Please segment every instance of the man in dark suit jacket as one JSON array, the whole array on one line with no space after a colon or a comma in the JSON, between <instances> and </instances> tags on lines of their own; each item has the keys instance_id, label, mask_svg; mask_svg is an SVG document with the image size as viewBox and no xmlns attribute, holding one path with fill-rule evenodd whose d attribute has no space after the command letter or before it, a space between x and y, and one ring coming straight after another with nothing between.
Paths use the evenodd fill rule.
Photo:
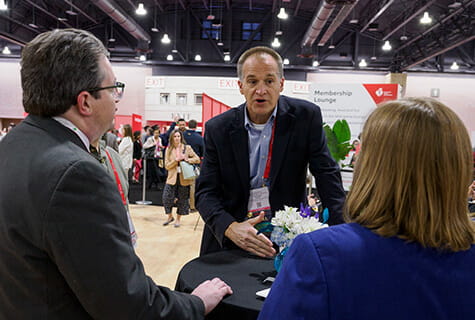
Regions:
<instances>
[{"instance_id":1,"label":"man in dark suit jacket","mask_svg":"<svg viewBox=\"0 0 475 320\"><path fill-rule=\"evenodd\" d=\"M111 126L118 102L122 96L124 84L117 82L107 57L107 50L100 41L88 32L74 29L58 29L41 34L25 46L22 53L21 74L24 108L30 115L0 143L0 257L0 319L202 319L231 289L218 278L199 286L189 295L158 286L144 273L144 269L132 246L126 213L116 184L99 163L88 151L91 141L96 141Z\"/></svg>"},{"instance_id":2,"label":"man in dark suit jacket","mask_svg":"<svg viewBox=\"0 0 475 320\"><path fill-rule=\"evenodd\" d=\"M203 138L200 134L196 132L197 125L197 121L192 119L191 119L188 124L189 129L185 132L184 136L186 143L190 145L193 149L196 154L201 158L203 157L204 151L204 142Z\"/></svg>"},{"instance_id":3,"label":"man in dark suit jacket","mask_svg":"<svg viewBox=\"0 0 475 320\"><path fill-rule=\"evenodd\" d=\"M255 47L243 53L238 62L238 72L240 92L246 97L246 103L217 116L206 123L205 138L205 153L200 176L197 181L196 201L198 209L206 224L201 245L201 254L229 248L238 247L260 256L273 256L275 251L270 240L262 234L258 234L254 225L264 220L264 214L248 219L248 212L260 206L265 208L270 206L270 215L287 205L297 207L306 200L305 184L308 165L311 172L316 178L316 185L323 204L330 212L330 224L342 223L342 209L345 196L343 190L338 166L329 154L323 129L320 109L312 103L303 100L280 96L284 82L281 57L272 49L264 47Z\"/></svg>"}]
</instances>

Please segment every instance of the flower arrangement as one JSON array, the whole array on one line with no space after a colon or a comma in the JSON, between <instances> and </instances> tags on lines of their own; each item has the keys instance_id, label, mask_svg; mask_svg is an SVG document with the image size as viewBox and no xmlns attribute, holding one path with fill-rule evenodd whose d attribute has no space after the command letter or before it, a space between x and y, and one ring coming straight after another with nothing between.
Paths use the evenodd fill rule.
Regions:
<instances>
[{"instance_id":1,"label":"flower arrangement","mask_svg":"<svg viewBox=\"0 0 475 320\"><path fill-rule=\"evenodd\" d=\"M323 222L319 222L320 214L309 206L300 205L300 210L294 207L284 206L284 210L280 210L275 213L275 217L272 218L271 222L263 222L256 226L258 233L267 232L271 232L270 240L280 247L280 251L274 260L274 266L277 271L279 271L284 257L293 240L297 235L314 231L323 228L328 227L327 222L329 215L328 209L324 209L322 216Z\"/></svg>"}]
</instances>

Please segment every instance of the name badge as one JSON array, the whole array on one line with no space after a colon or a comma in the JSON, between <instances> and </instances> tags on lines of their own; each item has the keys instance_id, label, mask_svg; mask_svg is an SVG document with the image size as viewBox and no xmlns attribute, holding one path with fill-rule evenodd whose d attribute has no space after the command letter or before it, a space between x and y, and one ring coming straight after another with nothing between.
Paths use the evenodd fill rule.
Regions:
<instances>
[{"instance_id":1,"label":"name badge","mask_svg":"<svg viewBox=\"0 0 475 320\"><path fill-rule=\"evenodd\" d=\"M266 186L250 190L250 195L248 205L248 213L247 218L251 218L258 215L262 211L266 211L266 216L270 215L270 211L269 192L268 188Z\"/></svg>"}]
</instances>

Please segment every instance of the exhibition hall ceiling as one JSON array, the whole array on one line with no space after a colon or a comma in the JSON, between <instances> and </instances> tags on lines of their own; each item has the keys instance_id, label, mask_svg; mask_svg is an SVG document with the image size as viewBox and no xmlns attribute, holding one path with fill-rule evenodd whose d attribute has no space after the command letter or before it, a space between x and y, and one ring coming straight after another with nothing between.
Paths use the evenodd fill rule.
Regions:
<instances>
[{"instance_id":1,"label":"exhibition hall ceiling","mask_svg":"<svg viewBox=\"0 0 475 320\"><path fill-rule=\"evenodd\" d=\"M354 69L400 72L413 71L475 73L475 0L230 0L60 0L56 1L38 0L0 0L0 9L4 3L7 10L0 11L0 52L6 45L12 54L0 53L0 58L19 58L22 47L39 33L56 28L80 28L91 32L101 39L109 50L112 61L136 62L152 65L198 65L224 67L233 67L242 52L251 47L259 45L269 46L273 45L286 61L286 68L299 70ZM144 16L136 13L140 3L145 12Z\"/></svg>"}]
</instances>

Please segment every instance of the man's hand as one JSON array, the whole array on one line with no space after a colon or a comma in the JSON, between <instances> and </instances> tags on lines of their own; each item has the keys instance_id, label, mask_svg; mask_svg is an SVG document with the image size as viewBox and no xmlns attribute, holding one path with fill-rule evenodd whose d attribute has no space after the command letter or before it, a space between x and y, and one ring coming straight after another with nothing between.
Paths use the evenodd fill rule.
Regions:
<instances>
[{"instance_id":1,"label":"man's hand","mask_svg":"<svg viewBox=\"0 0 475 320\"><path fill-rule=\"evenodd\" d=\"M225 232L225 236L231 240L242 249L261 257L273 257L276 253L272 243L264 234L258 234L257 230L253 226L263 221L264 221L264 212L261 212L258 216L240 223L236 222L231 223Z\"/></svg>"},{"instance_id":2,"label":"man's hand","mask_svg":"<svg viewBox=\"0 0 475 320\"><path fill-rule=\"evenodd\" d=\"M225 295L233 293L232 289L225 282L218 278L213 278L215 279L205 281L195 288L191 294L199 297L203 302L205 306L205 316L216 307L218 303L222 300Z\"/></svg>"}]
</instances>

